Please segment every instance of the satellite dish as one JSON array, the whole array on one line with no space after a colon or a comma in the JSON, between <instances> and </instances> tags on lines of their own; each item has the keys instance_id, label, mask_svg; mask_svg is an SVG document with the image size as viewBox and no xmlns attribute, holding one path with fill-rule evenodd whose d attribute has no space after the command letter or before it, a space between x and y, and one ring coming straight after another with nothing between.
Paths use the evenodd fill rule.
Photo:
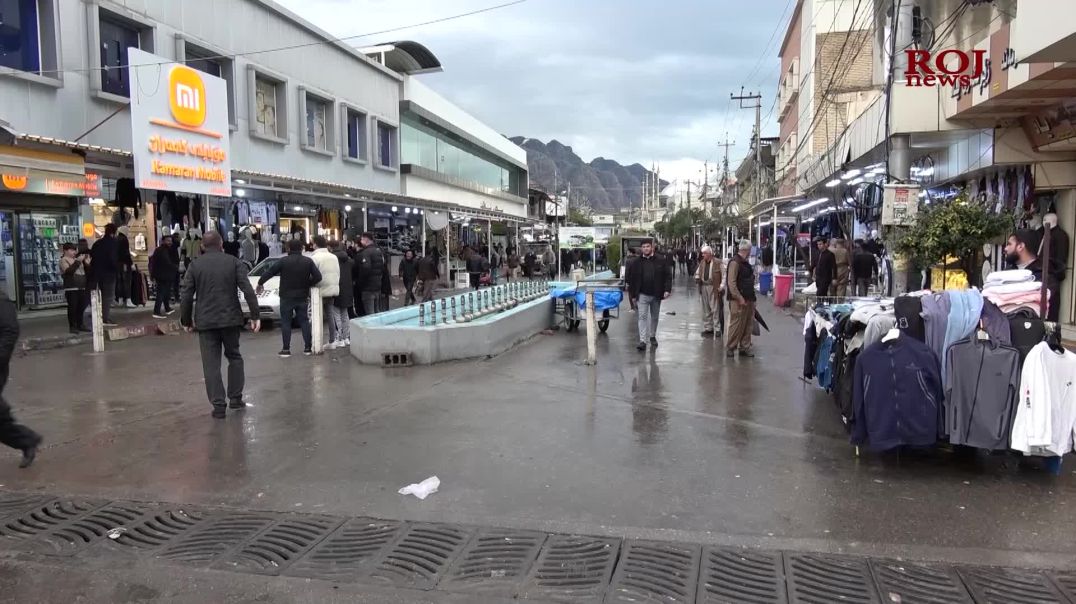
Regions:
<instances>
[{"instance_id":1,"label":"satellite dish","mask_svg":"<svg viewBox=\"0 0 1076 604\"><path fill-rule=\"evenodd\" d=\"M424 214L427 223L433 231L438 231L447 227L449 223L449 218L447 213L426 211Z\"/></svg>"}]
</instances>

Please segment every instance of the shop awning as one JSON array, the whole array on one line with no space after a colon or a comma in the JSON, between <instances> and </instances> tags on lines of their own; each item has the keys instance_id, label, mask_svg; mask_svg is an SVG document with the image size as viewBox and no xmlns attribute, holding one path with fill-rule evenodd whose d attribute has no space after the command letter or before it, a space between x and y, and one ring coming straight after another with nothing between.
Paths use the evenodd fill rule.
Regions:
<instances>
[{"instance_id":1,"label":"shop awning","mask_svg":"<svg viewBox=\"0 0 1076 604\"><path fill-rule=\"evenodd\" d=\"M233 170L233 185L238 187L292 194L299 196L328 197L343 202L369 202L403 206L416 206L423 209L440 210L482 219L503 222L526 223L529 219L490 209L474 208L457 204L359 188L336 183L244 170Z\"/></svg>"},{"instance_id":2,"label":"shop awning","mask_svg":"<svg viewBox=\"0 0 1076 604\"><path fill-rule=\"evenodd\" d=\"M761 214L766 214L771 213L775 207L779 208L794 202L804 201L805 197L803 194L795 194L793 195L781 196L769 198L763 200L751 208L746 212L748 216L757 216Z\"/></svg>"}]
</instances>

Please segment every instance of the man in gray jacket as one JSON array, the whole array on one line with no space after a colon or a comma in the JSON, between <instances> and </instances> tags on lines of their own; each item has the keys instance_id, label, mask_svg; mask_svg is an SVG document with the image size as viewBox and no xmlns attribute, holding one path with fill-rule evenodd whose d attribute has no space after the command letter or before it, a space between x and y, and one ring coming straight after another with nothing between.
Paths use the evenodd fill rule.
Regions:
<instances>
[{"instance_id":1,"label":"man in gray jacket","mask_svg":"<svg viewBox=\"0 0 1076 604\"><path fill-rule=\"evenodd\" d=\"M240 409L246 406L243 400L243 391L245 379L243 361L239 348L239 339L244 320L237 292L242 291L250 313L250 325L253 332L260 331L259 301L248 277L248 269L242 261L223 252L223 243L219 233L211 231L202 238L204 253L193 261L184 275L181 298L181 323L188 332L198 330L207 396L213 406L212 417L225 418L226 405L232 409ZM228 386L226 392L221 375L221 349L228 362Z\"/></svg>"}]
</instances>

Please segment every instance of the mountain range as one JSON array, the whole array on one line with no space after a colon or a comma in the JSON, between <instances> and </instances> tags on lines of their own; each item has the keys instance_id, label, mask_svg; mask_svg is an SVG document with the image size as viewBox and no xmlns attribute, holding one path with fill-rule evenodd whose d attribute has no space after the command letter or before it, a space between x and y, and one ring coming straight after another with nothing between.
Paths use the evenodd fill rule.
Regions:
<instances>
[{"instance_id":1,"label":"mountain range","mask_svg":"<svg viewBox=\"0 0 1076 604\"><path fill-rule=\"evenodd\" d=\"M554 139L548 143L532 138L518 136L508 139L526 150L531 187L543 190L551 194L557 190L566 191L568 183L571 183L571 203L582 202L588 204L595 213L609 213L641 205L648 176L654 173L637 163L625 166L614 160L601 157L585 162L569 147ZM667 185L667 181L661 181L662 188Z\"/></svg>"}]
</instances>

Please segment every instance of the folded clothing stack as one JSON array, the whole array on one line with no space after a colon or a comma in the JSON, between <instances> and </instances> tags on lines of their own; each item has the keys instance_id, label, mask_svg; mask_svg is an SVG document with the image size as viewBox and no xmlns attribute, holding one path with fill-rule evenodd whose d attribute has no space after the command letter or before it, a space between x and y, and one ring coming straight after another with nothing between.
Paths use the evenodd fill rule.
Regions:
<instances>
[{"instance_id":1,"label":"folded clothing stack","mask_svg":"<svg viewBox=\"0 0 1076 604\"><path fill-rule=\"evenodd\" d=\"M1033 273L1025 268L1016 270L996 271L988 275L982 292L984 298L994 303L1002 312L1009 314L1025 308L1033 312L1038 317L1040 313L1039 303L1042 283L1035 280Z\"/></svg>"}]
</instances>

